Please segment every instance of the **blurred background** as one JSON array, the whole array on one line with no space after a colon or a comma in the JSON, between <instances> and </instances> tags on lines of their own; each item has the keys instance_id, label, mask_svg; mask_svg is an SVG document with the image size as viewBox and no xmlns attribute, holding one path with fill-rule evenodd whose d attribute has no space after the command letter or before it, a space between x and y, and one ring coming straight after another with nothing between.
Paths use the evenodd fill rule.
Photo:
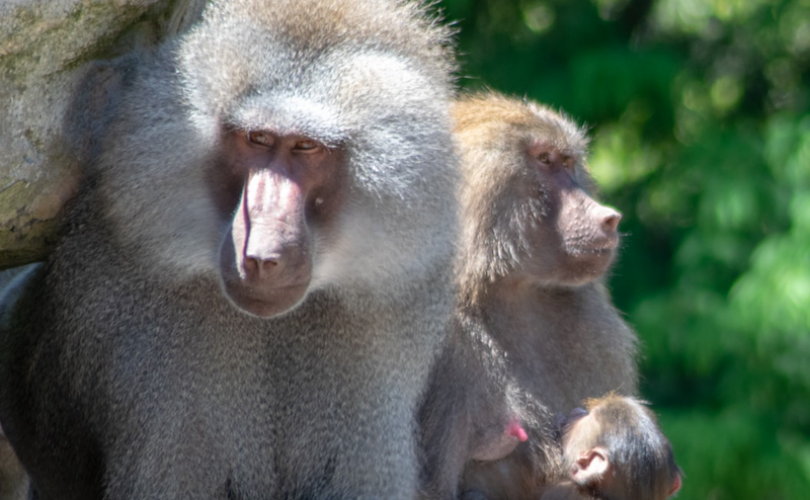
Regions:
<instances>
[{"instance_id":1,"label":"blurred background","mask_svg":"<svg viewBox=\"0 0 810 500\"><path fill-rule=\"evenodd\" d=\"M590 128L592 143L590 167L602 187L601 199L623 211L621 254L610 281L615 302L638 332L642 345L642 394L654 405L686 476L679 500L810 499L810 113L810 0L443 0L439 4L448 19L458 20L463 88L489 88L536 100L562 110Z\"/></svg>"}]
</instances>

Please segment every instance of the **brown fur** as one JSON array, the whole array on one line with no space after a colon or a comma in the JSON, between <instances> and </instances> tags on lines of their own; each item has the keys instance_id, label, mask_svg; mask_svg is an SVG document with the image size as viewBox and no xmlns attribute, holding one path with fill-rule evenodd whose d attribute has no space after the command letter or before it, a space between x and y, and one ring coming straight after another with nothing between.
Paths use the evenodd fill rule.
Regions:
<instances>
[{"instance_id":1,"label":"brown fur","mask_svg":"<svg viewBox=\"0 0 810 500\"><path fill-rule=\"evenodd\" d=\"M565 425L562 441L564 469L570 476L544 493L543 500L590 497L623 500L664 500L679 490L681 486L681 473L674 459L671 445L659 428L654 414L641 401L611 393L601 398L591 399L585 402L586 414L580 414Z\"/></svg>"},{"instance_id":2,"label":"brown fur","mask_svg":"<svg viewBox=\"0 0 810 500\"><path fill-rule=\"evenodd\" d=\"M519 198L521 187L540 183L528 163L526 149L532 141L549 141L558 150L567 152L576 159L575 181L586 193L593 190L594 184L585 164L586 140L584 131L563 116L539 105L494 95L468 97L455 104L456 133L462 152L461 221L462 225L460 289L462 308L478 311L489 333L508 354L510 367L521 383L555 412L568 410L586 398L599 396L613 390L623 394L635 394L637 383L635 363L636 337L612 305L601 279L609 266L581 265L562 278L553 270L545 275L534 272L533 260L546 260L547 242L535 240L532 234L538 226L552 223L549 218L558 208L548 206L549 194L540 186L535 199Z\"/></svg>"},{"instance_id":3,"label":"brown fur","mask_svg":"<svg viewBox=\"0 0 810 500\"><path fill-rule=\"evenodd\" d=\"M601 279L610 267L617 244L615 229L620 214L593 201L594 184L586 165L587 140L584 131L570 120L544 106L492 94L462 97L454 106L455 134L462 153L462 186L460 190L462 232L459 261L459 315L470 318L505 354L509 378L543 410L535 423L529 426L530 440L505 459L492 462L471 462L465 471L461 489L478 491L489 498L516 499L534 498L559 471L556 443L548 439L549 415L568 411L582 400L612 391L629 396L637 392L636 337L612 305Z\"/></svg>"},{"instance_id":4,"label":"brown fur","mask_svg":"<svg viewBox=\"0 0 810 500\"><path fill-rule=\"evenodd\" d=\"M532 440L522 445L530 449L529 458L550 468L561 463L555 441L555 428L551 425L554 420L548 410L519 389L508 374L505 355L485 330L479 328L480 321L459 312L454 325L447 338L442 353L433 370L425 397L420 408L419 419L421 432L423 497L431 499L454 500L459 496L459 479L464 468L472 461L492 462L506 456L519 446L527 431L531 433Z\"/></svg>"}]
</instances>

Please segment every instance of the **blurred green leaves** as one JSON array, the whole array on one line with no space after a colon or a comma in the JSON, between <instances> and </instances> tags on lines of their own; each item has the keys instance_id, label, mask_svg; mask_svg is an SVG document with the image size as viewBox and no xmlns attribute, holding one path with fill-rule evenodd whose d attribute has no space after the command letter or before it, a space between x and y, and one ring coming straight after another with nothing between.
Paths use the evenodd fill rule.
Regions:
<instances>
[{"instance_id":1,"label":"blurred green leaves","mask_svg":"<svg viewBox=\"0 0 810 500\"><path fill-rule=\"evenodd\" d=\"M602 187L602 198L622 211L623 248L610 283L616 302L636 328L643 343L643 394L654 403L687 477L679 499L806 499L810 490L810 113L810 0L446 0L440 4L449 18L459 20L463 86L472 89L487 87L551 104L591 127L591 167Z\"/></svg>"}]
</instances>

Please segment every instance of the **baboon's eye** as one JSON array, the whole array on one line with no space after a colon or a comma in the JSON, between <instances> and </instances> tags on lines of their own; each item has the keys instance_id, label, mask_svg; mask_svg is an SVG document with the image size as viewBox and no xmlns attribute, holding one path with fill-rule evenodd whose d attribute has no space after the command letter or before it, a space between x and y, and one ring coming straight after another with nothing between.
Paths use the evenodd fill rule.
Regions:
<instances>
[{"instance_id":1,"label":"baboon's eye","mask_svg":"<svg viewBox=\"0 0 810 500\"><path fill-rule=\"evenodd\" d=\"M293 149L298 152L313 152L319 149L320 146L319 143L313 140L308 140L303 140L297 141Z\"/></svg>"},{"instance_id":2,"label":"baboon's eye","mask_svg":"<svg viewBox=\"0 0 810 500\"><path fill-rule=\"evenodd\" d=\"M570 156L564 156L563 159L563 164L566 169L573 171L575 168L576 163L574 158Z\"/></svg>"},{"instance_id":3,"label":"baboon's eye","mask_svg":"<svg viewBox=\"0 0 810 500\"><path fill-rule=\"evenodd\" d=\"M539 154L537 158L540 163L544 166L550 166L551 164L551 158L549 153L548 152L544 152Z\"/></svg>"},{"instance_id":4,"label":"baboon's eye","mask_svg":"<svg viewBox=\"0 0 810 500\"><path fill-rule=\"evenodd\" d=\"M271 146L273 143L273 138L271 134L265 132L259 131L252 131L248 133L248 139L253 143L258 145L267 146Z\"/></svg>"}]
</instances>

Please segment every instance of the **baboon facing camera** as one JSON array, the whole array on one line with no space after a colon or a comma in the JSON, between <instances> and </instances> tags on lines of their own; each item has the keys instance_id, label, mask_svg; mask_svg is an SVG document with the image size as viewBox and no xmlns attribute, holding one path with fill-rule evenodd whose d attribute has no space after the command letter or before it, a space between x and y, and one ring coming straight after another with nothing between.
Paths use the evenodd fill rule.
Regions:
<instances>
[{"instance_id":1,"label":"baboon facing camera","mask_svg":"<svg viewBox=\"0 0 810 500\"><path fill-rule=\"evenodd\" d=\"M455 161L448 112L454 66L448 32L418 4L370 0L229 0L209 3L199 24L136 67L68 218L56 253L27 279L20 294L0 307L0 420L29 474L38 499L371 499L412 499L418 487L414 412L454 307L451 274L455 235Z\"/></svg>"}]
</instances>

